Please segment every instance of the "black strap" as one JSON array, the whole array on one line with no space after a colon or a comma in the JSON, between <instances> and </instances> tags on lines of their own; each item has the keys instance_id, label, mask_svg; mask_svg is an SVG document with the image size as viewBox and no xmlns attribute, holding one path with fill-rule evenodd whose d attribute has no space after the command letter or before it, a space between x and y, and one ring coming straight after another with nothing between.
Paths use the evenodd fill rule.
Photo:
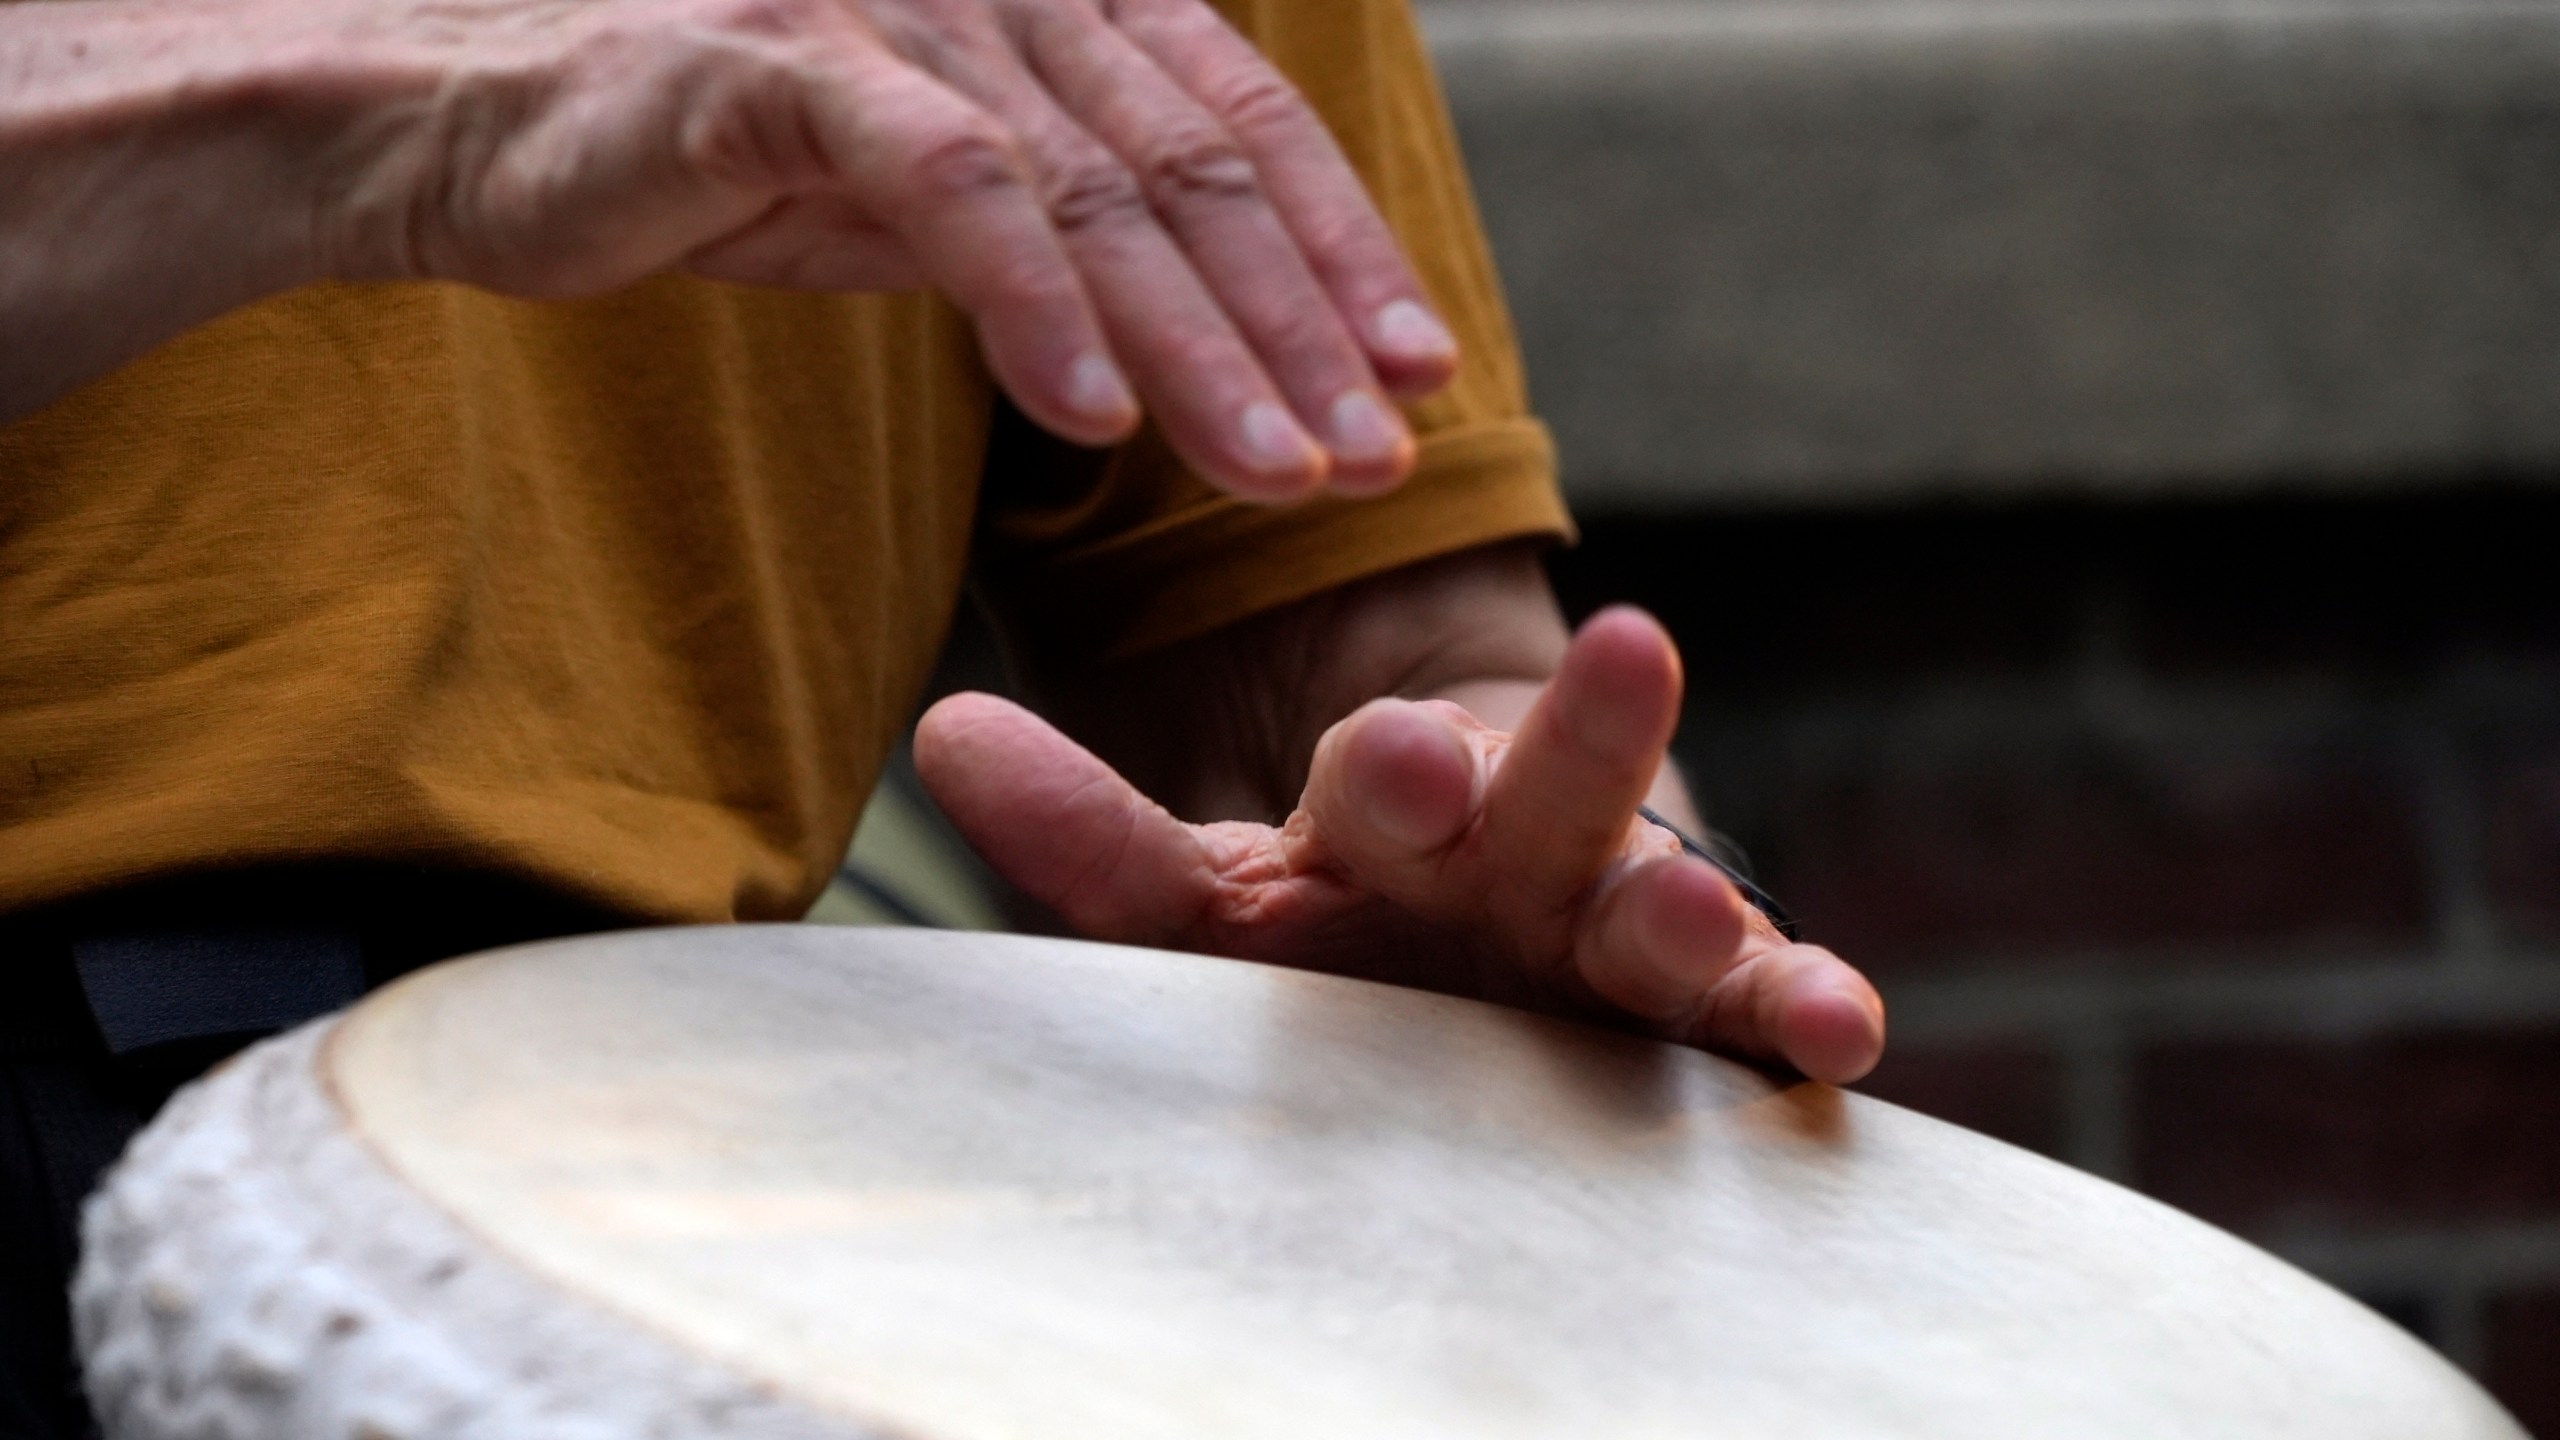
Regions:
<instances>
[{"instance_id":1,"label":"black strap","mask_svg":"<svg viewBox=\"0 0 2560 1440\"><path fill-rule=\"evenodd\" d=\"M366 990L362 949L355 935L344 931L316 930L173 932L86 936L73 941L70 953L91 1013L110 1052L119 1056L171 1042L221 1035L273 1034L353 1003Z\"/></svg>"},{"instance_id":2,"label":"black strap","mask_svg":"<svg viewBox=\"0 0 2560 1440\"><path fill-rule=\"evenodd\" d=\"M157 1052L220 1036L239 1041L275 1032L351 1003L367 989L434 960L506 944L630 925L633 920L517 878L414 866L349 862L286 865L162 878L0 918L0 1054L45 1055Z\"/></svg>"}]
</instances>

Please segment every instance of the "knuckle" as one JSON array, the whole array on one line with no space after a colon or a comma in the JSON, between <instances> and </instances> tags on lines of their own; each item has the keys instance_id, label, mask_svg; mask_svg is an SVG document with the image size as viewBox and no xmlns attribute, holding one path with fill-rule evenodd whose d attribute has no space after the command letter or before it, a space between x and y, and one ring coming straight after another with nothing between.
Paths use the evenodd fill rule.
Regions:
<instances>
[{"instance_id":1,"label":"knuckle","mask_svg":"<svg viewBox=\"0 0 2560 1440\"><path fill-rule=\"evenodd\" d=\"M1178 204L1189 200L1251 198L1259 193L1259 181L1252 162L1233 138L1223 133L1197 131L1173 136L1143 159L1149 191L1165 204Z\"/></svg>"},{"instance_id":2,"label":"knuckle","mask_svg":"<svg viewBox=\"0 0 2560 1440\"><path fill-rule=\"evenodd\" d=\"M1024 315L1055 317L1070 313L1078 301L1078 287L1072 273L1056 257L1026 251L1008 254L990 264L985 281L985 293L990 306Z\"/></svg>"},{"instance_id":3,"label":"knuckle","mask_svg":"<svg viewBox=\"0 0 2560 1440\"><path fill-rule=\"evenodd\" d=\"M1100 8L1107 21L1127 34L1195 53L1233 37L1232 28L1203 0L1103 0Z\"/></svg>"},{"instance_id":4,"label":"knuckle","mask_svg":"<svg viewBox=\"0 0 2560 1440\"><path fill-rule=\"evenodd\" d=\"M905 167L908 190L930 200L945 201L969 200L1023 184L1023 173L1018 154L1008 138L992 124L961 122L939 127L916 145Z\"/></svg>"},{"instance_id":5,"label":"knuckle","mask_svg":"<svg viewBox=\"0 0 2560 1440\"><path fill-rule=\"evenodd\" d=\"M1293 306L1267 322L1266 328L1257 338L1267 354L1297 360L1321 361L1330 369L1336 363L1348 362L1354 354L1329 306L1319 302Z\"/></svg>"},{"instance_id":6,"label":"knuckle","mask_svg":"<svg viewBox=\"0 0 2560 1440\"><path fill-rule=\"evenodd\" d=\"M718 31L734 35L767 38L798 37L820 28L835 17L829 0L707 0L704 18Z\"/></svg>"},{"instance_id":7,"label":"knuckle","mask_svg":"<svg viewBox=\"0 0 2560 1440\"><path fill-rule=\"evenodd\" d=\"M893 53L931 74L949 75L959 68L959 59L965 50L959 30L940 16L900 7L871 15L872 23Z\"/></svg>"},{"instance_id":8,"label":"knuckle","mask_svg":"<svg viewBox=\"0 0 2560 1440\"><path fill-rule=\"evenodd\" d=\"M678 159L694 174L735 185L759 188L787 184L800 177L822 172L828 164L828 149L813 123L796 74L767 69L726 77L731 83L705 88L709 100L684 118L677 136Z\"/></svg>"},{"instance_id":9,"label":"knuckle","mask_svg":"<svg viewBox=\"0 0 2560 1440\"><path fill-rule=\"evenodd\" d=\"M1166 348L1174 373L1216 381L1215 386L1203 385L1204 393L1212 388L1239 396L1250 395L1254 388L1247 376L1253 362L1223 330L1193 329L1171 338Z\"/></svg>"},{"instance_id":10,"label":"knuckle","mask_svg":"<svg viewBox=\"0 0 2560 1440\"><path fill-rule=\"evenodd\" d=\"M1347 199L1337 199L1304 206L1294 218L1303 235L1306 249L1311 255L1327 257L1358 269L1386 273L1401 265L1401 254L1381 218L1356 194Z\"/></svg>"},{"instance_id":11,"label":"knuckle","mask_svg":"<svg viewBox=\"0 0 2560 1440\"><path fill-rule=\"evenodd\" d=\"M1130 170L1115 161L1097 156L1080 159L1061 168L1049 179L1044 199L1053 224L1063 233L1085 232L1106 224L1126 223L1147 218L1149 209L1144 195Z\"/></svg>"},{"instance_id":12,"label":"knuckle","mask_svg":"<svg viewBox=\"0 0 2560 1440\"><path fill-rule=\"evenodd\" d=\"M1297 89L1282 75L1264 65L1242 67L1212 85L1209 98L1216 111L1240 131L1259 132L1293 128L1308 118L1310 111Z\"/></svg>"}]
</instances>

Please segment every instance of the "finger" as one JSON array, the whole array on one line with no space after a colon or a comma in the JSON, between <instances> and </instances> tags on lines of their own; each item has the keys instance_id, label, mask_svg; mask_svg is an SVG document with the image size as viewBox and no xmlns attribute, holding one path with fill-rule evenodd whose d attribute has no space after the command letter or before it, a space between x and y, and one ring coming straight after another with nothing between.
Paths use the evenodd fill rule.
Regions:
<instances>
[{"instance_id":1,"label":"finger","mask_svg":"<svg viewBox=\"0 0 2560 1440\"><path fill-rule=\"evenodd\" d=\"M1337 309L1363 344L1379 376L1394 392L1410 396L1436 391L1455 374L1458 344L1437 315L1397 240L1332 135L1287 79L1211 9L1195 0L1115 0L1108 6L1115 24L1239 138L1265 181L1276 207Z\"/></svg>"},{"instance_id":2,"label":"finger","mask_svg":"<svg viewBox=\"0 0 2560 1440\"><path fill-rule=\"evenodd\" d=\"M1159 428L1178 453L1210 482L1249 499L1297 499L1323 483L1330 462L1178 245L1159 223L1137 178L1121 160L1068 116L1008 54L977 52L942 57L953 79L1011 129L1026 155L1049 221L1085 281L1117 354L1152 407Z\"/></svg>"},{"instance_id":3,"label":"finger","mask_svg":"<svg viewBox=\"0 0 2560 1440\"><path fill-rule=\"evenodd\" d=\"M1722 976L1692 1015L1666 1024L1664 1034L1681 1042L1786 1063L1808 1077L1834 1084L1850 1084L1872 1070L1884 1051L1886 1027L1884 1004L1872 985L1853 968L1822 947L1794 944L1757 949Z\"/></svg>"},{"instance_id":4,"label":"finger","mask_svg":"<svg viewBox=\"0 0 2560 1440\"><path fill-rule=\"evenodd\" d=\"M1635 812L1660 769L1677 716L1681 684L1678 654L1659 625L1639 610L1616 606L1591 618L1572 639L1554 677L1523 719L1489 786L1476 853L1487 874L1501 879L1489 897L1508 925L1525 929L1567 915L1587 898L1593 885L1623 854Z\"/></svg>"},{"instance_id":5,"label":"finger","mask_svg":"<svg viewBox=\"0 0 2560 1440\"><path fill-rule=\"evenodd\" d=\"M917 722L913 760L927 790L963 836L996 873L1088 936L1130 943L1165 943L1191 929L1210 900L1215 882L1210 859L1195 831L1146 798L1110 767L1031 712L995 696L964 692L937 703Z\"/></svg>"},{"instance_id":6,"label":"finger","mask_svg":"<svg viewBox=\"0 0 2560 1440\"><path fill-rule=\"evenodd\" d=\"M1594 904L1575 950L1576 970L1594 993L1672 1040L1789 1065L1812 1078L1844 1085L1868 1073L1881 1055L1884 1028L1882 1002L1862 976L1825 950L1777 941L1727 878L1692 857L1671 853L1630 866Z\"/></svg>"},{"instance_id":7,"label":"finger","mask_svg":"<svg viewBox=\"0 0 2560 1440\"><path fill-rule=\"evenodd\" d=\"M1032 419L1070 440L1099 445L1125 437L1138 419L1137 401L1111 352L1085 287L1032 187L1026 162L996 118L915 69L884 58L864 61L868 74L822 90L810 102L834 138L859 205L889 220L930 280L973 318L995 378Z\"/></svg>"},{"instance_id":8,"label":"finger","mask_svg":"<svg viewBox=\"0 0 2560 1440\"><path fill-rule=\"evenodd\" d=\"M1749 932L1746 906L1733 886L1706 864L1674 852L1637 861L1618 872L1587 911L1574 945L1574 966L1593 993L1633 1017L1663 1029L1679 1029L1701 1012L1718 983L1743 959L1743 943Z\"/></svg>"},{"instance_id":9,"label":"finger","mask_svg":"<svg viewBox=\"0 0 2560 1440\"><path fill-rule=\"evenodd\" d=\"M1480 920L1481 897L1450 872L1449 855L1470 830L1483 803L1490 750L1499 738L1459 707L1444 701L1374 700L1328 730L1314 751L1301 807L1326 858L1370 890L1428 919L1455 925Z\"/></svg>"},{"instance_id":10,"label":"finger","mask_svg":"<svg viewBox=\"0 0 2560 1440\"><path fill-rule=\"evenodd\" d=\"M1047 6L1027 12L1024 19L1029 57L1060 106L1134 172L1155 217L1181 245L1196 272L1284 393L1299 419L1331 452L1333 489L1371 494L1391 488L1409 472L1416 452L1411 433L1380 386L1365 353L1309 267L1298 241L1272 207L1256 168L1235 137L1122 34L1082 6Z\"/></svg>"}]
</instances>

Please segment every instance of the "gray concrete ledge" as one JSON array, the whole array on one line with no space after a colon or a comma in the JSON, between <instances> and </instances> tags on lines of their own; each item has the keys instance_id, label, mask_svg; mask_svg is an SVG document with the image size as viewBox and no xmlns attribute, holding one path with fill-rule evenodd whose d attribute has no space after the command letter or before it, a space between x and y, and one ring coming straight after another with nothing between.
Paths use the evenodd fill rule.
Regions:
<instances>
[{"instance_id":1,"label":"gray concrete ledge","mask_svg":"<svg viewBox=\"0 0 2560 1440\"><path fill-rule=\"evenodd\" d=\"M1558 429L1576 498L1590 509L1706 503L1830 503L1928 495L2372 487L2471 479L2486 471L2560 478L2560 1L1792 0L1788 3L1429 0L1422 6L1518 314L1539 406Z\"/></svg>"}]
</instances>

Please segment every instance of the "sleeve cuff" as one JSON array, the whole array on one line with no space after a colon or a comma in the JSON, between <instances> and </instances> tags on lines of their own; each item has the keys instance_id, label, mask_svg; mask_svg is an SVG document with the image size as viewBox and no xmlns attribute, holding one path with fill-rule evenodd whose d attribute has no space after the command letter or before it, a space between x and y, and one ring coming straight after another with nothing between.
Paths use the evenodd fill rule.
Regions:
<instances>
[{"instance_id":1,"label":"sleeve cuff","mask_svg":"<svg viewBox=\"0 0 2560 1440\"><path fill-rule=\"evenodd\" d=\"M1485 544L1538 537L1569 544L1575 532L1556 484L1553 446L1542 424L1517 418L1444 432L1426 439L1413 477L1390 495L1360 499L1324 497L1286 508L1258 507L1217 496L1108 541L1052 558L1032 578L993 582L1027 641L1049 659L1117 660L1168 646L1360 579Z\"/></svg>"}]
</instances>

